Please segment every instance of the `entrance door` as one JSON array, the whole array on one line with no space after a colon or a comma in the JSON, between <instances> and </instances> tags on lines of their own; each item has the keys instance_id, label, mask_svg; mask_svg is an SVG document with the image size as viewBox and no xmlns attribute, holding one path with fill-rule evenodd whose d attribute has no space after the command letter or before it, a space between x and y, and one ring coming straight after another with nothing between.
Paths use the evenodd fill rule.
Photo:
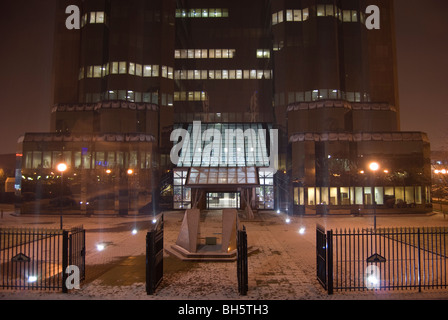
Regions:
<instances>
[{"instance_id":1,"label":"entrance door","mask_svg":"<svg viewBox=\"0 0 448 320\"><path fill-rule=\"evenodd\" d=\"M238 209L240 208L241 196L239 192L228 192L226 193L207 193L207 209Z\"/></svg>"}]
</instances>

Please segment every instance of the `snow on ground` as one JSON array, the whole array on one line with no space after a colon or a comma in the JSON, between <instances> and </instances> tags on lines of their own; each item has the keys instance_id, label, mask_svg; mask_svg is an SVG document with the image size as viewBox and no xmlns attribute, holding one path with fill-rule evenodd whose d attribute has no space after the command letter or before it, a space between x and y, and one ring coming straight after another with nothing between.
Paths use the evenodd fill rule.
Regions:
<instances>
[{"instance_id":1,"label":"snow on ground","mask_svg":"<svg viewBox=\"0 0 448 320\"><path fill-rule=\"evenodd\" d=\"M86 273L87 278L79 290L74 290L67 294L57 292L0 290L0 300L193 300L326 300L441 299L448 299L448 290L419 292L413 291L350 292L336 293L330 297L316 280L315 228L317 223L328 228L363 228L372 227L372 216L360 217L347 216L335 217L293 217L290 223L285 223L285 215L268 212L260 212L254 221L241 221L246 227L250 249L249 260L249 288L248 295L243 297L238 294L236 266L236 262L190 262L182 261L165 253L164 262L164 278L155 295L147 296L145 288L145 236L152 223L152 217L132 216L125 217L99 216L86 217L74 216L63 217L64 228L82 225L86 230ZM448 226L448 220L442 215L431 215L378 217L378 226ZM16 216L7 211L0 221L0 227L10 226L58 228L60 221L58 216ZM173 212L164 213L165 231L164 238L165 248L175 243L183 217L183 212ZM204 213L201 225L201 236L210 236L219 233L221 228L220 211ZM97 250L97 243L105 244L105 249L101 252ZM134 229L138 230L137 234L131 233Z\"/></svg>"}]
</instances>

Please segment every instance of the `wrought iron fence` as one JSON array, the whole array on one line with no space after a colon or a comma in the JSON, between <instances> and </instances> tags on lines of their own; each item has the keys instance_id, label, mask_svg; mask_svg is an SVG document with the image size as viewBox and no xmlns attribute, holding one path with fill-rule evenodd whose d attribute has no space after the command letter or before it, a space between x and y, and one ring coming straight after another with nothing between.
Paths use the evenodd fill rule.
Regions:
<instances>
[{"instance_id":1,"label":"wrought iron fence","mask_svg":"<svg viewBox=\"0 0 448 320\"><path fill-rule=\"evenodd\" d=\"M0 228L0 288L5 289L58 290L62 290L66 292L65 282L66 276L65 271L69 263L76 264L82 271L82 275L85 275L85 233L82 227L78 227L69 231L56 229L5 228ZM75 247L80 250L74 250Z\"/></svg>"},{"instance_id":2,"label":"wrought iron fence","mask_svg":"<svg viewBox=\"0 0 448 320\"><path fill-rule=\"evenodd\" d=\"M395 228L369 229L324 231L318 226L316 243L318 252L317 273L319 281L330 294L334 291L355 290L366 290L373 289L378 290L419 289L447 289L447 248L448 228L435 227L431 228Z\"/></svg>"}]
</instances>

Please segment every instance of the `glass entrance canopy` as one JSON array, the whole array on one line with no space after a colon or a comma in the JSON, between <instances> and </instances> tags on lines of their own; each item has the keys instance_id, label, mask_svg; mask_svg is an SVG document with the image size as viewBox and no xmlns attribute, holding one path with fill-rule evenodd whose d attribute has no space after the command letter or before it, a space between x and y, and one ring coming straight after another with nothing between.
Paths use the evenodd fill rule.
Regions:
<instances>
[{"instance_id":1,"label":"glass entrance canopy","mask_svg":"<svg viewBox=\"0 0 448 320\"><path fill-rule=\"evenodd\" d=\"M194 168L190 168L187 179L186 186L191 188L198 187L203 187L219 185L237 185L241 187L259 186L259 177L257 168L253 167L223 168Z\"/></svg>"}]
</instances>

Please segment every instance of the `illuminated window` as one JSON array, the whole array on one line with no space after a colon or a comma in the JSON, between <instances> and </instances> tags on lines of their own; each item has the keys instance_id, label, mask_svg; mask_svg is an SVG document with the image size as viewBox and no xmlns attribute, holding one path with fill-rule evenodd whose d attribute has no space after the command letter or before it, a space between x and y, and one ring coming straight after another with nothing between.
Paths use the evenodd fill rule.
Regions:
<instances>
[{"instance_id":1,"label":"illuminated window","mask_svg":"<svg viewBox=\"0 0 448 320\"><path fill-rule=\"evenodd\" d=\"M90 23L96 23L96 12L91 12L90 15Z\"/></svg>"},{"instance_id":2,"label":"illuminated window","mask_svg":"<svg viewBox=\"0 0 448 320\"><path fill-rule=\"evenodd\" d=\"M351 11L349 10L343 10L342 14L343 16L343 22L351 22Z\"/></svg>"},{"instance_id":3,"label":"illuminated window","mask_svg":"<svg viewBox=\"0 0 448 320\"><path fill-rule=\"evenodd\" d=\"M317 15L318 17L325 16L325 5L317 5Z\"/></svg>"},{"instance_id":4,"label":"illuminated window","mask_svg":"<svg viewBox=\"0 0 448 320\"><path fill-rule=\"evenodd\" d=\"M142 72L143 69L141 64L136 64L136 74L134 75L138 76L142 76L143 75Z\"/></svg>"},{"instance_id":5,"label":"illuminated window","mask_svg":"<svg viewBox=\"0 0 448 320\"><path fill-rule=\"evenodd\" d=\"M145 65L143 69L143 76L146 77L151 77L152 75L152 66L150 65Z\"/></svg>"},{"instance_id":6,"label":"illuminated window","mask_svg":"<svg viewBox=\"0 0 448 320\"><path fill-rule=\"evenodd\" d=\"M104 23L105 21L105 16L104 12L96 12L96 23Z\"/></svg>"},{"instance_id":7,"label":"illuminated window","mask_svg":"<svg viewBox=\"0 0 448 320\"><path fill-rule=\"evenodd\" d=\"M131 75L135 75L135 63L130 62L129 65L129 74Z\"/></svg>"},{"instance_id":8,"label":"illuminated window","mask_svg":"<svg viewBox=\"0 0 448 320\"><path fill-rule=\"evenodd\" d=\"M228 9L224 8L210 8L206 9L196 8L194 9L177 9L175 14L176 18L225 18L229 17L229 13Z\"/></svg>"},{"instance_id":9,"label":"illuminated window","mask_svg":"<svg viewBox=\"0 0 448 320\"><path fill-rule=\"evenodd\" d=\"M118 68L119 70L118 63L119 62L112 62L112 67L111 74L118 74Z\"/></svg>"},{"instance_id":10,"label":"illuminated window","mask_svg":"<svg viewBox=\"0 0 448 320\"><path fill-rule=\"evenodd\" d=\"M278 20L278 13L274 13L273 15L272 13L272 25L275 25L279 23Z\"/></svg>"},{"instance_id":11,"label":"illuminated window","mask_svg":"<svg viewBox=\"0 0 448 320\"><path fill-rule=\"evenodd\" d=\"M92 78L93 76L93 66L89 66L87 69L87 78Z\"/></svg>"},{"instance_id":12,"label":"illuminated window","mask_svg":"<svg viewBox=\"0 0 448 320\"><path fill-rule=\"evenodd\" d=\"M84 77L84 67L81 67L80 69L79 76L79 80L82 80Z\"/></svg>"},{"instance_id":13,"label":"illuminated window","mask_svg":"<svg viewBox=\"0 0 448 320\"><path fill-rule=\"evenodd\" d=\"M127 72L127 62L119 62L119 74L126 74Z\"/></svg>"},{"instance_id":14,"label":"illuminated window","mask_svg":"<svg viewBox=\"0 0 448 320\"><path fill-rule=\"evenodd\" d=\"M308 20L309 16L309 10L310 9L306 8L302 10L302 14L303 16L302 21L304 21Z\"/></svg>"},{"instance_id":15,"label":"illuminated window","mask_svg":"<svg viewBox=\"0 0 448 320\"><path fill-rule=\"evenodd\" d=\"M268 49L257 49L257 53L256 54L257 58L270 58L270 50Z\"/></svg>"},{"instance_id":16,"label":"illuminated window","mask_svg":"<svg viewBox=\"0 0 448 320\"><path fill-rule=\"evenodd\" d=\"M102 67L100 66L94 66L93 69L93 77L96 78L101 78L102 76Z\"/></svg>"},{"instance_id":17,"label":"illuminated window","mask_svg":"<svg viewBox=\"0 0 448 320\"><path fill-rule=\"evenodd\" d=\"M157 65L153 65L153 68L152 73L153 77L158 77L159 75L159 66Z\"/></svg>"}]
</instances>

